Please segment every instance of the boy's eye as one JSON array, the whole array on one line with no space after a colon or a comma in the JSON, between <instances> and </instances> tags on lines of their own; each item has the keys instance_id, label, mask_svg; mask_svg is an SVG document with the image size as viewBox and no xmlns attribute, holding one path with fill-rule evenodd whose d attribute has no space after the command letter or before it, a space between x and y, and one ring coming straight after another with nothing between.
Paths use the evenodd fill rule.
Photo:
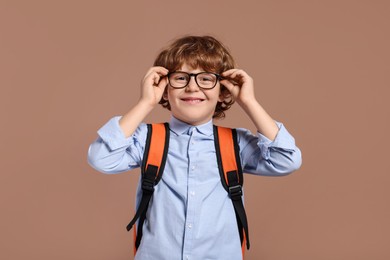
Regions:
<instances>
[{"instance_id":1,"label":"boy's eye","mask_svg":"<svg viewBox=\"0 0 390 260\"><path fill-rule=\"evenodd\" d=\"M200 79L200 81L212 81L214 80L210 77L206 76L201 76Z\"/></svg>"},{"instance_id":2,"label":"boy's eye","mask_svg":"<svg viewBox=\"0 0 390 260\"><path fill-rule=\"evenodd\" d=\"M215 75L211 74L205 74L207 73L198 75L198 81L204 83L212 83L216 81L216 79Z\"/></svg>"},{"instance_id":3,"label":"boy's eye","mask_svg":"<svg viewBox=\"0 0 390 260\"><path fill-rule=\"evenodd\" d=\"M171 75L171 79L175 81L181 81L183 82L188 80L188 75L181 73L174 73Z\"/></svg>"},{"instance_id":4,"label":"boy's eye","mask_svg":"<svg viewBox=\"0 0 390 260\"><path fill-rule=\"evenodd\" d=\"M175 80L180 81L186 81L187 80L185 76L177 76L173 79Z\"/></svg>"}]
</instances>

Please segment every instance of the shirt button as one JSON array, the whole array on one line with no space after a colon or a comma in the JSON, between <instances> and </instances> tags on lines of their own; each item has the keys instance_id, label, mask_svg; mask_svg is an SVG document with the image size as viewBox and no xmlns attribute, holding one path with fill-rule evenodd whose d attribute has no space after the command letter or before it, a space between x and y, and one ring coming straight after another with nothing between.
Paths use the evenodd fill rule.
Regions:
<instances>
[{"instance_id":1,"label":"shirt button","mask_svg":"<svg viewBox=\"0 0 390 260\"><path fill-rule=\"evenodd\" d=\"M195 196L195 192L193 191L190 192L191 196Z\"/></svg>"},{"instance_id":2,"label":"shirt button","mask_svg":"<svg viewBox=\"0 0 390 260\"><path fill-rule=\"evenodd\" d=\"M193 141L191 141L191 144L194 145L196 143Z\"/></svg>"},{"instance_id":3,"label":"shirt button","mask_svg":"<svg viewBox=\"0 0 390 260\"><path fill-rule=\"evenodd\" d=\"M189 256L186 256L186 260L189 260Z\"/></svg>"},{"instance_id":4,"label":"shirt button","mask_svg":"<svg viewBox=\"0 0 390 260\"><path fill-rule=\"evenodd\" d=\"M192 166L191 169L194 170L195 170L195 166Z\"/></svg>"},{"instance_id":5,"label":"shirt button","mask_svg":"<svg viewBox=\"0 0 390 260\"><path fill-rule=\"evenodd\" d=\"M192 224L188 224L187 226L190 230L192 228Z\"/></svg>"}]
</instances>

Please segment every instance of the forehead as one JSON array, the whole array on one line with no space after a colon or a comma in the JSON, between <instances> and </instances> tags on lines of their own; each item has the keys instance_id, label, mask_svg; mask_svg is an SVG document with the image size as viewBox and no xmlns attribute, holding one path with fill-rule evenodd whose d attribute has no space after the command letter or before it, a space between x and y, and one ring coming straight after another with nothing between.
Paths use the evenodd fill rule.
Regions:
<instances>
[{"instance_id":1,"label":"forehead","mask_svg":"<svg viewBox=\"0 0 390 260\"><path fill-rule=\"evenodd\" d=\"M179 66L178 70L186 72L194 72L192 73L198 72L205 71L204 69L198 66L199 67L194 67L189 64L185 62L180 66Z\"/></svg>"},{"instance_id":2,"label":"forehead","mask_svg":"<svg viewBox=\"0 0 390 260\"><path fill-rule=\"evenodd\" d=\"M193 70L197 70L218 73L220 73L223 66L222 65L222 61L220 57L215 57L211 55L204 55L197 53L192 53L189 55L185 55L177 56L173 59L171 64L166 64L168 65L168 69L179 70L185 67L188 69Z\"/></svg>"}]
</instances>

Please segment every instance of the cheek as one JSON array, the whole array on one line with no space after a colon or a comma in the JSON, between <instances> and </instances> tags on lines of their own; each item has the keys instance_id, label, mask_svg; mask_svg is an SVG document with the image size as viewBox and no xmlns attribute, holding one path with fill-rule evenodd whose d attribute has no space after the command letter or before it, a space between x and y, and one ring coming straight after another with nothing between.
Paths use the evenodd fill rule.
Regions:
<instances>
[{"instance_id":1,"label":"cheek","mask_svg":"<svg viewBox=\"0 0 390 260\"><path fill-rule=\"evenodd\" d=\"M169 89L167 88L164 93L164 97L167 101L172 102L174 102L176 98L177 98L179 93L178 93L180 90L169 88Z\"/></svg>"},{"instance_id":2,"label":"cheek","mask_svg":"<svg viewBox=\"0 0 390 260\"><path fill-rule=\"evenodd\" d=\"M216 89L214 94L218 102L222 102L224 100L224 96L222 91L222 87L223 86L219 85L215 87L218 89Z\"/></svg>"},{"instance_id":3,"label":"cheek","mask_svg":"<svg viewBox=\"0 0 390 260\"><path fill-rule=\"evenodd\" d=\"M168 101L173 99L174 95L173 90L167 86L165 90L163 95L164 99L166 99Z\"/></svg>"}]
</instances>

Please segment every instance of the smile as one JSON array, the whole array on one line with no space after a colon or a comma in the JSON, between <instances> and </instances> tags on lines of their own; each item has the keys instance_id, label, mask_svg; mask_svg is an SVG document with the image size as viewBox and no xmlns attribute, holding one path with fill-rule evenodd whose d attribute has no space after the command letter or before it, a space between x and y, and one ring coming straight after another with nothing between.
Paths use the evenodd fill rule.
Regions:
<instances>
[{"instance_id":1,"label":"smile","mask_svg":"<svg viewBox=\"0 0 390 260\"><path fill-rule=\"evenodd\" d=\"M200 103L204 101L204 99L198 98L181 98L183 99L180 99L186 103L191 104L196 104Z\"/></svg>"}]
</instances>

